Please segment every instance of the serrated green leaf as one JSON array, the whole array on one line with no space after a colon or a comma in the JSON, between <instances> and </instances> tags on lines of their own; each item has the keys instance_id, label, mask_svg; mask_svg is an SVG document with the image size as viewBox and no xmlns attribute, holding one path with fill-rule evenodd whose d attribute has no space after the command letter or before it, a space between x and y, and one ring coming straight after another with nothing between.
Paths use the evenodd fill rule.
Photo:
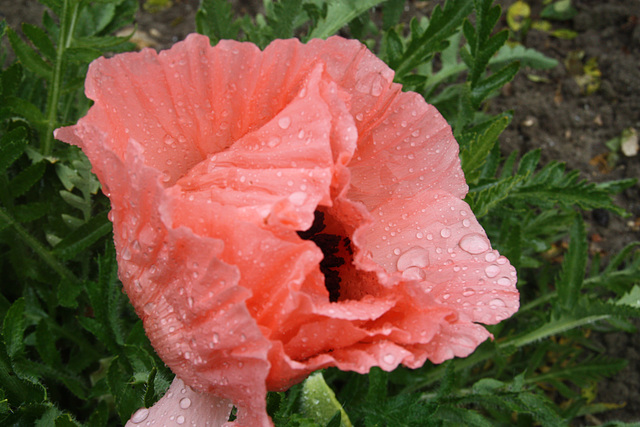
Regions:
<instances>
[{"instance_id":1,"label":"serrated green leaf","mask_svg":"<svg viewBox=\"0 0 640 427\"><path fill-rule=\"evenodd\" d=\"M79 253L84 251L101 238L109 233L112 229L112 225L107 216L107 212L102 212L81 225L61 241L55 248L54 253L62 259L67 260L74 258Z\"/></svg>"},{"instance_id":2,"label":"serrated green leaf","mask_svg":"<svg viewBox=\"0 0 640 427\"><path fill-rule=\"evenodd\" d=\"M8 28L7 33L10 43L14 52L22 64L37 75L47 80L51 80L52 74L52 70L51 65L44 61L38 54L38 53L29 46L10 28Z\"/></svg>"},{"instance_id":3,"label":"serrated green leaf","mask_svg":"<svg viewBox=\"0 0 640 427\"><path fill-rule=\"evenodd\" d=\"M51 333L46 320L42 318L36 328L36 349L44 363L58 368L62 364L59 351L56 347L55 338Z\"/></svg>"},{"instance_id":4,"label":"serrated green leaf","mask_svg":"<svg viewBox=\"0 0 640 427\"><path fill-rule=\"evenodd\" d=\"M576 215L570 231L570 239L569 248L564 258L562 265L561 272L556 283L556 287L558 294L558 301L563 310L570 313L577 305L585 274L587 259L588 244L583 220L580 216Z\"/></svg>"},{"instance_id":5,"label":"serrated green leaf","mask_svg":"<svg viewBox=\"0 0 640 427\"><path fill-rule=\"evenodd\" d=\"M484 131L470 132L470 139L460 153L462 167L468 182L474 182L479 178L481 171L480 169L484 164L500 135L510 122L510 117L501 115L495 117Z\"/></svg>"},{"instance_id":6,"label":"serrated green leaf","mask_svg":"<svg viewBox=\"0 0 640 427\"><path fill-rule=\"evenodd\" d=\"M87 64L91 62L102 55L102 53L100 50L89 47L74 47L66 49L65 54L65 60L71 62L83 64Z\"/></svg>"},{"instance_id":7,"label":"serrated green leaf","mask_svg":"<svg viewBox=\"0 0 640 427\"><path fill-rule=\"evenodd\" d=\"M50 208L50 205L44 202L33 202L19 205L12 208L12 212L17 221L21 223L27 223L38 219L47 214Z\"/></svg>"},{"instance_id":8,"label":"serrated green leaf","mask_svg":"<svg viewBox=\"0 0 640 427\"><path fill-rule=\"evenodd\" d=\"M318 20L315 26L311 29L307 39L318 38L325 39L335 34L343 27L357 17L368 10L380 4L386 0L344 0L340 1L329 2L326 16Z\"/></svg>"},{"instance_id":9,"label":"serrated green leaf","mask_svg":"<svg viewBox=\"0 0 640 427\"><path fill-rule=\"evenodd\" d=\"M551 402L544 397L540 395L532 393L520 393L518 398L525 408L533 417L537 421L546 426L565 426L566 422L562 418L556 411Z\"/></svg>"},{"instance_id":10,"label":"serrated green leaf","mask_svg":"<svg viewBox=\"0 0 640 427\"><path fill-rule=\"evenodd\" d=\"M9 188L9 193L12 198L16 198L23 195L37 183L41 180L46 169L46 162L38 162L26 168L19 173L10 181Z\"/></svg>"},{"instance_id":11,"label":"serrated green leaf","mask_svg":"<svg viewBox=\"0 0 640 427\"><path fill-rule=\"evenodd\" d=\"M640 285L635 285L631 290L616 302L616 304L621 304L628 305L633 307L640 308Z\"/></svg>"},{"instance_id":12,"label":"serrated green leaf","mask_svg":"<svg viewBox=\"0 0 640 427\"><path fill-rule=\"evenodd\" d=\"M13 302L6 315L3 322L3 327L2 334L4 338L4 342L6 347L6 351L10 359L13 359L24 352L25 347L24 340L24 334L27 327L25 317L25 302L24 298L20 298Z\"/></svg>"},{"instance_id":13,"label":"serrated green leaf","mask_svg":"<svg viewBox=\"0 0 640 427\"><path fill-rule=\"evenodd\" d=\"M0 173L2 173L14 162L22 155L26 146L26 133L23 127L19 127L7 133L0 138Z\"/></svg>"},{"instance_id":14,"label":"serrated green leaf","mask_svg":"<svg viewBox=\"0 0 640 427\"><path fill-rule=\"evenodd\" d=\"M472 105L477 108L491 93L499 89L514 78L519 69L519 63L512 63L497 71L488 77L479 81L476 86L472 88L471 93Z\"/></svg>"},{"instance_id":15,"label":"serrated green leaf","mask_svg":"<svg viewBox=\"0 0 640 427\"><path fill-rule=\"evenodd\" d=\"M115 17L116 13L116 6L115 2L107 2L100 4L101 3L86 4L80 11L77 22L77 34L84 36L92 36L98 34L106 28Z\"/></svg>"},{"instance_id":16,"label":"serrated green leaf","mask_svg":"<svg viewBox=\"0 0 640 427\"><path fill-rule=\"evenodd\" d=\"M52 62L56 59L56 51L54 46L46 32L39 27L26 23L22 23L22 29L25 35L33 44L40 52L45 58Z\"/></svg>"},{"instance_id":17,"label":"serrated green leaf","mask_svg":"<svg viewBox=\"0 0 640 427\"><path fill-rule=\"evenodd\" d=\"M196 31L201 34L208 36L213 45L222 39L236 39L240 28L240 23L234 17L232 6L228 1L222 0L201 0L199 9L196 14Z\"/></svg>"},{"instance_id":18,"label":"serrated green leaf","mask_svg":"<svg viewBox=\"0 0 640 427\"><path fill-rule=\"evenodd\" d=\"M469 409L446 405L441 405L433 416L434 421L439 420L445 421L447 425L483 427L493 427L493 424L488 420L477 412Z\"/></svg>"},{"instance_id":19,"label":"serrated green leaf","mask_svg":"<svg viewBox=\"0 0 640 427\"><path fill-rule=\"evenodd\" d=\"M23 117L29 121L31 125L41 129L45 124L45 120L40 109L30 102L21 98L13 96L7 96L3 101L5 107L14 115L18 117Z\"/></svg>"},{"instance_id":20,"label":"serrated green leaf","mask_svg":"<svg viewBox=\"0 0 640 427\"><path fill-rule=\"evenodd\" d=\"M422 31L416 21L412 21L410 41L403 55L397 62L390 64L396 71L396 78L400 79L410 72L416 67L422 63L435 52L440 51L447 47L446 40L453 35L462 24L466 16L471 12L473 5L472 0L465 0L453 1L449 0L445 2L443 9L438 4L433 12L426 29Z\"/></svg>"},{"instance_id":21,"label":"serrated green leaf","mask_svg":"<svg viewBox=\"0 0 640 427\"><path fill-rule=\"evenodd\" d=\"M494 69L500 68L508 63L515 61L520 62L522 66L537 69L549 69L554 68L558 65L558 61L545 55L540 52L530 48L526 48L522 45L519 44L514 46L506 44L507 45L502 46L495 56L489 61L489 66Z\"/></svg>"},{"instance_id":22,"label":"serrated green leaf","mask_svg":"<svg viewBox=\"0 0 640 427\"><path fill-rule=\"evenodd\" d=\"M107 378L110 390L115 399L115 403L116 409L123 424L130 418L134 411L138 409L142 406L144 398L145 388L144 384L130 384L131 377L130 372L128 372L121 359L117 358L111 364L108 369Z\"/></svg>"},{"instance_id":23,"label":"serrated green leaf","mask_svg":"<svg viewBox=\"0 0 640 427\"><path fill-rule=\"evenodd\" d=\"M388 0L383 4L382 9L383 30L387 30L396 25L400 22L400 18L404 10L405 4L405 0Z\"/></svg>"}]
</instances>

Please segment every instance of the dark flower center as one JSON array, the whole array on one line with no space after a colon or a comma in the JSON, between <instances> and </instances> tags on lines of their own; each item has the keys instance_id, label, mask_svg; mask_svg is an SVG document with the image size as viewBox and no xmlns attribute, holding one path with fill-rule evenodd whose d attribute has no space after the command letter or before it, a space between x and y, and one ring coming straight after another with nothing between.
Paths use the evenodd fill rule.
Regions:
<instances>
[{"instance_id":1,"label":"dark flower center","mask_svg":"<svg viewBox=\"0 0 640 427\"><path fill-rule=\"evenodd\" d=\"M325 278L325 286L329 294L329 298L331 302L337 302L340 296L340 286L341 280L338 269L345 263L344 258L338 255L341 243L349 253L352 253L350 238L321 232L325 229L324 217L324 213L316 210L314 213L314 221L312 225L308 230L296 232L304 240L309 240L315 243L321 250L323 254L323 259L320 263L320 269Z\"/></svg>"}]
</instances>

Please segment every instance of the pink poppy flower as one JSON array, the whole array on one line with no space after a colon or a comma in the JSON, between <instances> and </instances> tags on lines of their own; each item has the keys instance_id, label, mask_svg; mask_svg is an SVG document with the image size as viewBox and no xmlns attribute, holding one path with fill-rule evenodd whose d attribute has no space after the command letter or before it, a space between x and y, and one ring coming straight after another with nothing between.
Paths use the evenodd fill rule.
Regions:
<instances>
[{"instance_id":1,"label":"pink poppy flower","mask_svg":"<svg viewBox=\"0 0 640 427\"><path fill-rule=\"evenodd\" d=\"M212 48L207 37L193 35L160 54L150 49L94 61L86 79L86 94L96 102L79 124L57 130L56 137L84 149L111 202L120 278L158 354L184 382L196 390L231 400L238 408L238 424L256 426L270 424L264 404L267 390L284 390L317 369L333 366L366 374L373 365L390 371L400 364L416 369L428 359L435 363L468 355L491 334L478 323L495 324L515 313L519 305L515 269L491 247L486 234L463 199L468 191L458 157L458 146L445 119L416 93L404 92L392 80L395 73L357 41L334 37L302 44L296 40L276 40L261 52L254 44L224 41Z\"/></svg>"}]
</instances>

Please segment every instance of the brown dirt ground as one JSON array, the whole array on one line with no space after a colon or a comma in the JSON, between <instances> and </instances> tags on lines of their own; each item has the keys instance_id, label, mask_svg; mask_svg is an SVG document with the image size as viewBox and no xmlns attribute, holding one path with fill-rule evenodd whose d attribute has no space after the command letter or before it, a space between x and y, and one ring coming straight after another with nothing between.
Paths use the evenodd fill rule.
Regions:
<instances>
[{"instance_id":1,"label":"brown dirt ground","mask_svg":"<svg viewBox=\"0 0 640 427\"><path fill-rule=\"evenodd\" d=\"M529 31L523 44L558 60L561 64L552 70L538 71L525 69L490 104L490 111L514 110L513 122L500 138L505 154L515 150L522 152L542 147L543 163L552 160L566 161L568 168L580 170L582 177L598 182L626 178L640 178L640 155L628 157L621 154L610 170L605 170L601 161L610 152L605 143L630 127L640 130L640 0L572 0L579 13L571 20L553 23L554 29L569 29L578 32L577 37L571 40L558 39L538 30ZM598 335L598 340L609 356L629 359L629 365L615 377L599 383L598 398L602 402L625 403L624 408L583 420L585 425L596 425L607 420L640 421L640 334L610 333ZM622 218L600 211L594 212L588 219L592 252L599 252L605 256L616 253L629 242L640 240L640 186L636 185L617 197L617 202L631 213L630 218ZM173 6L164 11L153 13L140 10L137 21L140 43L163 49L194 31L194 18L199 2L195 0L173 0ZM0 0L0 18L4 17L12 28L18 28L21 22L40 23L43 8L34 0ZM590 95L585 94L575 79L576 72L592 57L602 74L599 89ZM406 17L430 10L437 1L412 1L408 2ZM239 12L255 13L260 9L261 1L234 1L234 5ZM533 19L538 19L543 6L541 0L530 0ZM572 53L583 51L583 58L566 65L565 60ZM506 8L516 0L498 0ZM530 75L538 76L538 81L533 81Z\"/></svg>"}]
</instances>

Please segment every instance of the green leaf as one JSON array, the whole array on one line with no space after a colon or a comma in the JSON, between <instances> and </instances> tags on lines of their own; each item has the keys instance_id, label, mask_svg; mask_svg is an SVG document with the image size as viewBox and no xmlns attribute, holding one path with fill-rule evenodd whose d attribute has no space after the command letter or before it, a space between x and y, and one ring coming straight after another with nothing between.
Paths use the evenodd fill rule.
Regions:
<instances>
[{"instance_id":1,"label":"green leaf","mask_svg":"<svg viewBox=\"0 0 640 427\"><path fill-rule=\"evenodd\" d=\"M500 135L510 122L510 117L505 115L500 115L492 119L489 125L484 125L484 130L474 129L466 132L460 137L467 140L464 144L461 150L460 155L462 166L467 182L475 182L480 176L481 170L479 169L483 166Z\"/></svg>"},{"instance_id":2,"label":"green leaf","mask_svg":"<svg viewBox=\"0 0 640 427\"><path fill-rule=\"evenodd\" d=\"M16 55L22 64L37 75L50 81L52 77L52 70L51 65L44 61L38 54L38 53L29 46L10 28L8 28L7 33L10 43Z\"/></svg>"},{"instance_id":3,"label":"green leaf","mask_svg":"<svg viewBox=\"0 0 640 427\"><path fill-rule=\"evenodd\" d=\"M16 198L23 195L37 183L41 180L46 169L46 163L41 161L33 164L18 173L11 181L9 185L9 193L12 198Z\"/></svg>"},{"instance_id":4,"label":"green leaf","mask_svg":"<svg viewBox=\"0 0 640 427\"><path fill-rule=\"evenodd\" d=\"M42 318L36 328L36 349L42 360L47 364L56 367L60 367L62 364L59 351L56 347L55 337L52 335L46 320Z\"/></svg>"},{"instance_id":5,"label":"green leaf","mask_svg":"<svg viewBox=\"0 0 640 427\"><path fill-rule=\"evenodd\" d=\"M45 58L54 63L56 56L56 52L55 48L48 35L41 28L27 23L22 23L22 29L24 33L27 37L33 44L41 53Z\"/></svg>"},{"instance_id":6,"label":"green leaf","mask_svg":"<svg viewBox=\"0 0 640 427\"><path fill-rule=\"evenodd\" d=\"M443 9L440 5L436 6L429 21L428 26L421 32L416 20L412 21L410 41L403 55L397 62L390 64L396 71L396 78L400 79L410 72L416 67L427 60L433 53L444 49L448 45L444 42L455 33L457 29L461 26L465 17L471 12L473 5L472 0L459 0L455 1L449 0L445 2Z\"/></svg>"},{"instance_id":7,"label":"green leaf","mask_svg":"<svg viewBox=\"0 0 640 427\"><path fill-rule=\"evenodd\" d=\"M489 61L489 66L493 69L497 69L511 62L518 61L522 66L537 69L549 69L554 68L558 65L558 61L545 55L540 52L533 49L527 48L520 44L513 46L507 44L507 45L502 46L495 56Z\"/></svg>"},{"instance_id":8,"label":"green leaf","mask_svg":"<svg viewBox=\"0 0 640 427\"><path fill-rule=\"evenodd\" d=\"M318 38L325 39L335 34L343 27L361 14L385 1L386 0L343 0L341 1L333 1L329 2L326 16L319 19L315 26L311 30L307 39Z\"/></svg>"},{"instance_id":9,"label":"green leaf","mask_svg":"<svg viewBox=\"0 0 640 427\"><path fill-rule=\"evenodd\" d=\"M635 285L631 290L616 302L616 304L621 304L628 305L633 307L640 308L640 285Z\"/></svg>"},{"instance_id":10,"label":"green leaf","mask_svg":"<svg viewBox=\"0 0 640 427\"><path fill-rule=\"evenodd\" d=\"M96 215L76 229L61 241L55 248L54 253L63 260L68 260L73 258L78 254L88 248L102 237L110 233L112 229L112 225L107 216L107 211Z\"/></svg>"},{"instance_id":11,"label":"green leaf","mask_svg":"<svg viewBox=\"0 0 640 427\"><path fill-rule=\"evenodd\" d=\"M87 64L91 62L102 55L101 51L97 49L88 47L74 47L66 49L65 54L65 60L71 62L82 64Z\"/></svg>"},{"instance_id":12,"label":"green leaf","mask_svg":"<svg viewBox=\"0 0 640 427\"><path fill-rule=\"evenodd\" d=\"M585 274L588 251L588 244L583 220L580 216L576 215L570 231L570 241L568 250L563 260L561 272L556 283L556 287L558 294L558 301L563 310L570 313L577 305Z\"/></svg>"},{"instance_id":13,"label":"green leaf","mask_svg":"<svg viewBox=\"0 0 640 427\"><path fill-rule=\"evenodd\" d=\"M478 108L482 102L493 92L499 89L514 78L519 69L519 63L512 63L497 71L488 77L480 81L472 88L471 93L472 104L476 108Z\"/></svg>"},{"instance_id":14,"label":"green leaf","mask_svg":"<svg viewBox=\"0 0 640 427\"><path fill-rule=\"evenodd\" d=\"M8 356L12 360L24 352L25 347L24 338L24 334L27 326L25 316L25 302L24 298L20 298L13 302L6 315L3 322L3 328L2 333Z\"/></svg>"},{"instance_id":15,"label":"green leaf","mask_svg":"<svg viewBox=\"0 0 640 427\"><path fill-rule=\"evenodd\" d=\"M0 173L2 173L22 155L27 145L25 128L19 127L7 133L0 138Z\"/></svg>"},{"instance_id":16,"label":"green leaf","mask_svg":"<svg viewBox=\"0 0 640 427\"><path fill-rule=\"evenodd\" d=\"M18 222L23 223L27 223L38 219L45 215L49 212L50 205L44 202L30 202L32 203L27 203L16 206L11 210Z\"/></svg>"},{"instance_id":17,"label":"green leaf","mask_svg":"<svg viewBox=\"0 0 640 427\"><path fill-rule=\"evenodd\" d=\"M40 109L30 102L21 98L13 96L7 96L3 101L4 103L4 107L11 111L15 116L22 117L28 120L31 125L39 129L43 128L45 123L45 119Z\"/></svg>"},{"instance_id":18,"label":"green leaf","mask_svg":"<svg viewBox=\"0 0 640 427\"><path fill-rule=\"evenodd\" d=\"M392 27L398 24L403 13L406 1L404 0L387 0L382 7L383 30L387 31Z\"/></svg>"},{"instance_id":19,"label":"green leaf","mask_svg":"<svg viewBox=\"0 0 640 427\"><path fill-rule=\"evenodd\" d=\"M301 403L302 411L308 416L320 423L325 425L331 421L337 411L341 413L342 427L351 427L352 425L347 415L342 406L336 398L334 393L326 383L320 370L306 379L303 385Z\"/></svg>"},{"instance_id":20,"label":"green leaf","mask_svg":"<svg viewBox=\"0 0 640 427\"><path fill-rule=\"evenodd\" d=\"M240 23L234 17L231 3L224 0L202 0L199 8L196 14L196 31L201 34L208 36L213 45L222 39L237 39Z\"/></svg>"}]
</instances>

